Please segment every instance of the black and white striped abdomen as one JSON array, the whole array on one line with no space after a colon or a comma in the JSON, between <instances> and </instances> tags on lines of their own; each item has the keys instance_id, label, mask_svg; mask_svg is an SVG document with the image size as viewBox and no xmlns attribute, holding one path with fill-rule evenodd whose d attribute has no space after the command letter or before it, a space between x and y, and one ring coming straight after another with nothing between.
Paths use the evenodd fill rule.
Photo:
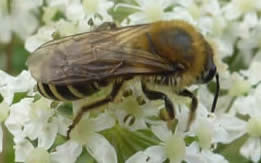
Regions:
<instances>
[{"instance_id":1,"label":"black and white striped abdomen","mask_svg":"<svg viewBox=\"0 0 261 163\"><path fill-rule=\"evenodd\" d=\"M37 87L39 91L44 97L55 100L62 101L71 101L81 99L91 95L97 92L102 88L100 87L104 87L108 85L108 82L104 81L99 81L101 82L91 82L78 84L70 85L60 85L48 84L39 82L37 83Z\"/></svg>"}]
</instances>

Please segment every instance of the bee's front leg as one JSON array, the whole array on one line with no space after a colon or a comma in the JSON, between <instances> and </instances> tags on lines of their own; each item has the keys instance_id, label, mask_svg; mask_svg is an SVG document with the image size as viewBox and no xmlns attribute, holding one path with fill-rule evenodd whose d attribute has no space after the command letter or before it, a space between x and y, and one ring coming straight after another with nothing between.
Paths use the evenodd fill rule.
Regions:
<instances>
[{"instance_id":1,"label":"bee's front leg","mask_svg":"<svg viewBox=\"0 0 261 163\"><path fill-rule=\"evenodd\" d=\"M165 107L168 113L168 118L172 120L173 118L174 120L175 114L174 106L171 101L168 97L168 96L161 92L156 91L152 90L149 89L143 81L142 84L142 90L148 99L153 100L160 100L158 99L164 100L165 104Z\"/></svg>"},{"instance_id":2,"label":"bee's front leg","mask_svg":"<svg viewBox=\"0 0 261 163\"><path fill-rule=\"evenodd\" d=\"M109 95L105 97L105 98L88 105L82 107L81 109L74 119L72 124L70 125L68 130L67 133L67 137L69 140L70 136L71 130L78 124L82 117L84 113L90 110L98 107L113 101L118 94L124 82L123 80L119 81L116 81L113 85L112 89Z\"/></svg>"},{"instance_id":3,"label":"bee's front leg","mask_svg":"<svg viewBox=\"0 0 261 163\"><path fill-rule=\"evenodd\" d=\"M195 118L195 115L198 104L198 101L196 97L193 93L186 89L184 90L180 92L179 91L179 95L191 98L192 100L191 105L189 118L187 128L187 130L190 128L191 124Z\"/></svg>"}]
</instances>

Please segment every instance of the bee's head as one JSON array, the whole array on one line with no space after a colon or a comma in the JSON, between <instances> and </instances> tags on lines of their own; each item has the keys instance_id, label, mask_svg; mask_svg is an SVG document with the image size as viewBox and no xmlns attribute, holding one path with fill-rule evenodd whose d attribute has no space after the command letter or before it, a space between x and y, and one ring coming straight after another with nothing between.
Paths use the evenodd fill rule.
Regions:
<instances>
[{"instance_id":1,"label":"bee's head","mask_svg":"<svg viewBox=\"0 0 261 163\"><path fill-rule=\"evenodd\" d=\"M216 107L217 101L219 94L220 89L219 82L219 76L216 69L216 65L215 65L213 57L214 57L212 48L211 47L207 41L205 41L204 46L204 53L206 56L205 61L204 70L201 74L199 81L201 83L206 83L213 79L215 75L216 79L216 89L214 99L212 104L211 111L214 112Z\"/></svg>"},{"instance_id":2,"label":"bee's head","mask_svg":"<svg viewBox=\"0 0 261 163\"><path fill-rule=\"evenodd\" d=\"M205 52L204 52L206 56L204 68L203 72L200 74L199 83L206 83L212 80L213 78L216 74L216 66L213 60L213 51L211 47L208 42L205 42L204 47L205 45Z\"/></svg>"}]
</instances>

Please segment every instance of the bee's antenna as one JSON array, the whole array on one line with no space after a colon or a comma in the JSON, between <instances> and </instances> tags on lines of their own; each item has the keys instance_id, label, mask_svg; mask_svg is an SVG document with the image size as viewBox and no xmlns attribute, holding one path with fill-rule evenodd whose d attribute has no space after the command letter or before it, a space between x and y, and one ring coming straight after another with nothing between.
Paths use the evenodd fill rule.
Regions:
<instances>
[{"instance_id":1,"label":"bee's antenna","mask_svg":"<svg viewBox=\"0 0 261 163\"><path fill-rule=\"evenodd\" d=\"M215 110L218 98L220 89L219 80L219 76L220 75L216 74L216 89L214 99L212 105L211 112L215 112Z\"/></svg>"}]
</instances>

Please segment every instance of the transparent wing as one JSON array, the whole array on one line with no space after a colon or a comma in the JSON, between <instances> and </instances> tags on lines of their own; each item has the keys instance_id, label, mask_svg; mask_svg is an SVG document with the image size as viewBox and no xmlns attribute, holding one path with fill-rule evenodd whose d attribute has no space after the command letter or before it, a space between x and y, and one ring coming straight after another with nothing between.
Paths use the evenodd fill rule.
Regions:
<instances>
[{"instance_id":1,"label":"transparent wing","mask_svg":"<svg viewBox=\"0 0 261 163\"><path fill-rule=\"evenodd\" d=\"M140 26L120 28L112 30L92 32L66 37L62 39L49 42L43 45L34 52L28 60L29 69L36 80L46 83L59 84L74 84L80 82L86 82L94 80L99 80L112 77L128 75L147 74L152 74L162 72L173 71L173 66L169 65L167 61L156 55L143 50L130 48L128 45L132 38L137 37L148 30L148 25L138 25Z\"/></svg>"}]
</instances>

